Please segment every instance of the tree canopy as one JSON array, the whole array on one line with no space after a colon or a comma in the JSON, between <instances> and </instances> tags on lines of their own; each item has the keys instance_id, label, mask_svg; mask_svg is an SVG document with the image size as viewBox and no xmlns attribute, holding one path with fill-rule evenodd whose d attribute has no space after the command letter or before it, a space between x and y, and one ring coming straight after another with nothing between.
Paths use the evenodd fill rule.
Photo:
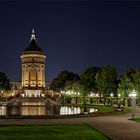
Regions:
<instances>
[{"instance_id":1,"label":"tree canopy","mask_svg":"<svg viewBox=\"0 0 140 140\"><path fill-rule=\"evenodd\" d=\"M70 81L73 82L81 80L80 79L79 75L72 72L67 71L63 71L59 73L57 77L53 79L51 85L51 89L54 89L52 90L57 91L64 90L66 82Z\"/></svg>"},{"instance_id":2,"label":"tree canopy","mask_svg":"<svg viewBox=\"0 0 140 140\"><path fill-rule=\"evenodd\" d=\"M80 77L81 79L81 83L85 86L88 91L92 91L97 92L98 88L97 90L97 81L100 74L101 69L98 67L94 67L96 66L92 67L91 67L87 69L82 73Z\"/></svg>"},{"instance_id":3,"label":"tree canopy","mask_svg":"<svg viewBox=\"0 0 140 140\"><path fill-rule=\"evenodd\" d=\"M104 95L102 96L110 96L111 93L115 94L113 95L116 96L117 92L117 73L114 67L113 67L109 65L101 68L101 72L97 81L97 85L99 93L102 94Z\"/></svg>"},{"instance_id":4,"label":"tree canopy","mask_svg":"<svg viewBox=\"0 0 140 140\"><path fill-rule=\"evenodd\" d=\"M10 81L7 77L5 73L1 72L0 73L0 90L6 90L6 91L10 90L12 85L11 86Z\"/></svg>"},{"instance_id":5,"label":"tree canopy","mask_svg":"<svg viewBox=\"0 0 140 140\"><path fill-rule=\"evenodd\" d=\"M122 95L124 97L128 97L130 93L134 90L138 91L137 92L137 94L140 98L140 69L134 69L130 68L126 70L123 76L120 77L120 83L118 85L118 93Z\"/></svg>"},{"instance_id":6,"label":"tree canopy","mask_svg":"<svg viewBox=\"0 0 140 140\"><path fill-rule=\"evenodd\" d=\"M91 91L95 93L99 93L101 97L102 94L104 97L108 97L112 93L115 95L113 96L117 96L118 93L122 95L120 96L127 97L128 97L129 93L131 93L134 88L137 92L137 94L140 98L140 69L136 69L130 68L126 69L126 70L123 75L119 76L117 74L116 70L113 66L109 65L102 67L95 67L97 66L90 67L83 72L79 78L79 75L72 72L66 71L64 71L60 72L56 78L54 78L51 84L51 89L55 90L53 91L68 90L72 90L76 92L80 92L83 97L84 94L84 96L88 95Z\"/></svg>"}]
</instances>

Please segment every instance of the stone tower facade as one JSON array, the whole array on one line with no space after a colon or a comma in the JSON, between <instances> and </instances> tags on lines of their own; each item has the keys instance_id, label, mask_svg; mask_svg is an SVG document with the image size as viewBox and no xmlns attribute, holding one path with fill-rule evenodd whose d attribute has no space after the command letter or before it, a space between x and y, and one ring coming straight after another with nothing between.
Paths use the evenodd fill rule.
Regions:
<instances>
[{"instance_id":1,"label":"stone tower facade","mask_svg":"<svg viewBox=\"0 0 140 140\"><path fill-rule=\"evenodd\" d=\"M33 97L36 96L41 96L42 94L43 89L45 89L45 62L46 56L44 52L39 46L38 46L36 37L35 36L34 30L32 30L32 33L30 43L29 45L21 55L22 67L22 82L23 96Z\"/></svg>"}]
</instances>

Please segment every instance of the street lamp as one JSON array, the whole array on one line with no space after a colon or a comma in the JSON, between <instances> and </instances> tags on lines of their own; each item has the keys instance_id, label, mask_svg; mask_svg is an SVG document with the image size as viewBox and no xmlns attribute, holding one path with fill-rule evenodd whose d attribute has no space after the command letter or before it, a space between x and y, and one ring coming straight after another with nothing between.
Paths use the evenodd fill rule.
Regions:
<instances>
[{"instance_id":1,"label":"street lamp","mask_svg":"<svg viewBox=\"0 0 140 140\"><path fill-rule=\"evenodd\" d=\"M129 94L129 96L131 99L131 106L132 114L132 118L133 120L135 116L135 112L136 102L135 98L136 100L135 96L136 98L136 91L134 90L133 89L132 93Z\"/></svg>"},{"instance_id":2,"label":"street lamp","mask_svg":"<svg viewBox=\"0 0 140 140\"><path fill-rule=\"evenodd\" d=\"M121 94L118 94L119 99L121 96Z\"/></svg>"},{"instance_id":3,"label":"street lamp","mask_svg":"<svg viewBox=\"0 0 140 140\"><path fill-rule=\"evenodd\" d=\"M114 94L112 93L110 95L112 98Z\"/></svg>"},{"instance_id":4,"label":"street lamp","mask_svg":"<svg viewBox=\"0 0 140 140\"><path fill-rule=\"evenodd\" d=\"M1 100L3 97L3 90L1 90Z\"/></svg>"},{"instance_id":5,"label":"street lamp","mask_svg":"<svg viewBox=\"0 0 140 140\"><path fill-rule=\"evenodd\" d=\"M121 94L118 94L118 100L117 98L118 104L118 109L122 109L120 108L121 106L121 102L122 98L121 100Z\"/></svg>"},{"instance_id":6,"label":"street lamp","mask_svg":"<svg viewBox=\"0 0 140 140\"><path fill-rule=\"evenodd\" d=\"M114 95L112 92L110 95L111 98L110 99L111 106L112 104L112 100L114 99L112 99Z\"/></svg>"},{"instance_id":7,"label":"street lamp","mask_svg":"<svg viewBox=\"0 0 140 140\"><path fill-rule=\"evenodd\" d=\"M99 97L99 94L97 92L96 97Z\"/></svg>"}]
</instances>

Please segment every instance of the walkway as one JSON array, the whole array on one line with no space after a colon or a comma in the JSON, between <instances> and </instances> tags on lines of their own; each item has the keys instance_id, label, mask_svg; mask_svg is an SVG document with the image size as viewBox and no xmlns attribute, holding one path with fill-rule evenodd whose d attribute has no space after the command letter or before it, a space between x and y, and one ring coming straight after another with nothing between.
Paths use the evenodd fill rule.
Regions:
<instances>
[{"instance_id":1,"label":"walkway","mask_svg":"<svg viewBox=\"0 0 140 140\"><path fill-rule=\"evenodd\" d=\"M24 124L31 125L35 125L56 124L73 124L86 123L103 132L114 139L115 140L140 140L140 123L134 122L129 120L127 120L131 118L131 113L127 113L129 114L121 115L108 116L96 117L92 117L74 118L56 119L18 119L0 119L0 124L7 125L5 124L12 125L26 125ZM137 113L136 116L139 117L140 117L140 113ZM140 109L137 111L140 112Z\"/></svg>"}]
</instances>

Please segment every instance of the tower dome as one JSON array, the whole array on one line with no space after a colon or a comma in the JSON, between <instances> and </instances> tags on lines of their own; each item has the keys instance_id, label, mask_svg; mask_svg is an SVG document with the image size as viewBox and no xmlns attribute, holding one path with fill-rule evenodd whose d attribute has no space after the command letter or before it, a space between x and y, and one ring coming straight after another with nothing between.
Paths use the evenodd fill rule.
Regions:
<instances>
[{"instance_id":1,"label":"tower dome","mask_svg":"<svg viewBox=\"0 0 140 140\"><path fill-rule=\"evenodd\" d=\"M21 54L31 54L29 53L33 54L31 53L37 53L44 54L45 55L44 51L38 46L37 39L36 39L34 30L33 28L31 36L30 43L27 48L25 48L24 52Z\"/></svg>"}]
</instances>

